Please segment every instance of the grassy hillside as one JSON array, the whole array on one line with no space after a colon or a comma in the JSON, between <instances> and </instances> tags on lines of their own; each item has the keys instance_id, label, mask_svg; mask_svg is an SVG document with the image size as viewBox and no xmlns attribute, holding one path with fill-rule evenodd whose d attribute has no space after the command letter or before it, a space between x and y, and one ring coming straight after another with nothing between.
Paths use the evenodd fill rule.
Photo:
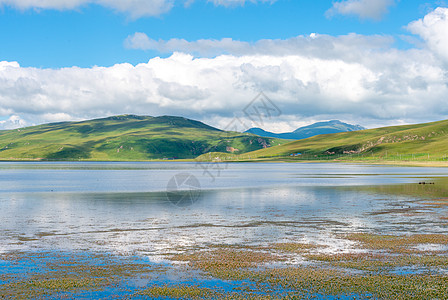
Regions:
<instances>
[{"instance_id":1,"label":"grassy hillside","mask_svg":"<svg viewBox=\"0 0 448 300\"><path fill-rule=\"evenodd\" d=\"M0 131L0 160L33 160L37 159L52 160L137 160L185 158L194 158L204 153L213 151L243 153L260 149L267 146L281 144L285 141L271 138L261 138L251 134L221 131L200 122L179 117L164 116L158 117L124 115L79 122L67 122L48 124L12 130Z\"/></svg>"},{"instance_id":2,"label":"grassy hillside","mask_svg":"<svg viewBox=\"0 0 448 300\"><path fill-rule=\"evenodd\" d=\"M239 155L239 159L282 158L288 157L292 159L338 159L375 160L379 159L386 160L446 160L448 153L448 120L422 124L387 127L382 128L317 136L302 140L291 142L283 145ZM301 153L301 155L291 158L292 153Z\"/></svg>"}]
</instances>

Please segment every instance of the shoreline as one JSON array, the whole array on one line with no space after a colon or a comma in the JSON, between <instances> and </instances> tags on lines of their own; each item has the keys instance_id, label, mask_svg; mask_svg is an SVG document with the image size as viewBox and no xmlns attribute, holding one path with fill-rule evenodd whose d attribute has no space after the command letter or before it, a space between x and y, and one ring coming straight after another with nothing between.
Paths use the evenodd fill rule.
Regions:
<instances>
[{"instance_id":1,"label":"shoreline","mask_svg":"<svg viewBox=\"0 0 448 300\"><path fill-rule=\"evenodd\" d=\"M204 163L315 163L319 164L328 163L356 164L361 165L382 165L397 166L405 167L403 166L416 167L448 167L448 161L399 161L377 160L332 160L308 160L286 159L282 158L278 159L266 158L259 158L261 159L256 159L244 160L246 159L236 160L217 161L211 160L181 159L177 159L169 160L165 159L143 160L57 160L35 159L0 159L0 163L22 162L65 163L87 162L100 163L146 163L150 162L165 163L181 162Z\"/></svg>"}]
</instances>

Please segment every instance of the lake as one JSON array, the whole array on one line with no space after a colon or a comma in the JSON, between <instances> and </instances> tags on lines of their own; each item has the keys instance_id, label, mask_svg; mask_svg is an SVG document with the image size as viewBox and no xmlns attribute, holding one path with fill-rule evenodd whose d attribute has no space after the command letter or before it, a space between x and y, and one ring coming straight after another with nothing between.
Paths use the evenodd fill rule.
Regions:
<instances>
[{"instance_id":1,"label":"lake","mask_svg":"<svg viewBox=\"0 0 448 300\"><path fill-rule=\"evenodd\" d=\"M404 184L414 184L431 178L448 176L448 169L334 164L266 164L240 163L217 166L186 163L4 163L0 164L0 237L2 241L0 251L57 249L70 250L84 249L148 255L153 255L179 247L208 243L259 243L295 239L313 239L328 240L334 232L370 231L382 233L401 232L444 232L447 228L441 220L434 220L433 215L424 213L427 209L419 204L420 196L386 194L376 186ZM192 205L176 206L167 196L167 185L174 176L184 173L193 174L199 184ZM393 210L403 209L420 212L418 217L410 219ZM183 190L179 184L179 194Z\"/></svg>"},{"instance_id":2,"label":"lake","mask_svg":"<svg viewBox=\"0 0 448 300\"><path fill-rule=\"evenodd\" d=\"M448 176L448 168L403 167L330 163L236 163L231 164L159 162L150 163L54 162L2 162L0 168L0 253L98 253L144 258L150 263L166 263L166 254L182 253L189 249L222 245L238 245L246 247L262 247L278 243L298 242L323 244L328 253L347 253L353 250L353 242L339 239L339 234L360 233L406 235L418 233L433 234L447 234L446 207L427 206L424 202L435 198L448 197L439 188Z\"/></svg>"}]
</instances>

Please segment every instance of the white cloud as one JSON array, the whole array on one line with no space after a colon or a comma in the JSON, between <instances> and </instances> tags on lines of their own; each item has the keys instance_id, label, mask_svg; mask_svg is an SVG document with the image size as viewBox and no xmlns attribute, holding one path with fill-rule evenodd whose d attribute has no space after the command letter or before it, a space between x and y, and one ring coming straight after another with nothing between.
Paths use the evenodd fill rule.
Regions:
<instances>
[{"instance_id":1,"label":"white cloud","mask_svg":"<svg viewBox=\"0 0 448 300\"><path fill-rule=\"evenodd\" d=\"M51 9L64 10L73 9L78 7L89 2L88 0L30 0L0 0L0 5L4 5L14 7L18 9L23 10L32 8L37 9Z\"/></svg>"},{"instance_id":2,"label":"white cloud","mask_svg":"<svg viewBox=\"0 0 448 300\"><path fill-rule=\"evenodd\" d=\"M156 16L170 11L173 6L174 0L0 0L0 6L4 5L16 8L21 10L32 9L38 9L36 10L44 9L67 10L76 9L84 5L97 4L114 10L119 12L128 14L132 18L137 18L145 16Z\"/></svg>"},{"instance_id":3,"label":"white cloud","mask_svg":"<svg viewBox=\"0 0 448 300\"><path fill-rule=\"evenodd\" d=\"M278 0L208 0L206 1L211 2L218 6L219 5L228 7L231 6L239 6L239 5L243 6L246 2L255 3L265 3L263 2L273 3L277 1Z\"/></svg>"},{"instance_id":4,"label":"white cloud","mask_svg":"<svg viewBox=\"0 0 448 300\"><path fill-rule=\"evenodd\" d=\"M290 130L306 122L321 120L338 119L367 126L387 125L395 123L416 122L444 119L448 113L448 67L441 63L443 30L439 28L443 18L439 16L434 22L424 21L410 26L414 31L416 27L428 46L420 49L399 50L392 47L393 40L389 37L352 35L335 37L323 35L301 36L285 40L264 40L253 43L240 42L229 39L215 41L207 40L189 42L183 40L153 41L143 34L131 36L126 43L142 48L168 52L177 50L185 52L212 53L210 57L195 57L190 54L177 52L166 58L152 58L148 62L134 66L129 64L119 64L109 67L47 69L25 68L14 62L0 62L0 116L18 116L29 123L51 122L57 120L75 120L127 113L154 115L178 115L198 119L223 128L237 114L262 90L271 98L283 113L280 117L266 121L265 129L273 128L277 131ZM428 15L440 15L440 9Z\"/></svg>"},{"instance_id":5,"label":"white cloud","mask_svg":"<svg viewBox=\"0 0 448 300\"><path fill-rule=\"evenodd\" d=\"M168 12L175 6L175 0L0 0L0 6L7 6L16 8L20 10L34 9L39 10L47 9L64 10L68 10L77 9L83 6L94 4L100 5L128 15L133 19L148 16L157 16ZM228 7L235 6L244 6L245 2L256 3L273 3L278 0L206 0L217 6L224 6ZM178 0L177 2L183 3L186 7L199 0Z\"/></svg>"},{"instance_id":6,"label":"white cloud","mask_svg":"<svg viewBox=\"0 0 448 300\"><path fill-rule=\"evenodd\" d=\"M18 116L17 115L13 115L8 118L9 119L4 120L0 120L0 130L8 129L12 129L24 127L28 125L26 121L22 119Z\"/></svg>"},{"instance_id":7,"label":"white cloud","mask_svg":"<svg viewBox=\"0 0 448 300\"><path fill-rule=\"evenodd\" d=\"M426 42L429 49L433 51L448 63L448 8L442 8L440 7L435 10L427 15L422 19L415 21L408 25L408 29L413 33L418 35Z\"/></svg>"},{"instance_id":8,"label":"white cloud","mask_svg":"<svg viewBox=\"0 0 448 300\"><path fill-rule=\"evenodd\" d=\"M387 13L390 6L394 5L395 1L393 0L345 0L343 1L333 3L333 7L328 10L326 14L329 18L330 17L337 14L346 15L353 15L357 16L362 19L368 19L379 20Z\"/></svg>"},{"instance_id":9,"label":"white cloud","mask_svg":"<svg viewBox=\"0 0 448 300\"><path fill-rule=\"evenodd\" d=\"M283 40L260 40L254 43L239 41L228 38L224 38L220 40L208 40L204 39L195 41L189 41L182 39L159 40L157 41L149 38L145 33L138 32L127 37L124 43L125 47L129 49L150 50L155 50L162 53L184 52L204 57L211 57L222 54L243 55L268 54L271 55L293 55L297 54L319 56L323 58L338 57L345 56L346 58L353 57L353 53L362 50L375 51L389 48L394 41L393 37L383 36L364 36L355 34L351 34L344 36L335 37L327 35L319 35L315 33L308 36L299 36Z\"/></svg>"},{"instance_id":10,"label":"white cloud","mask_svg":"<svg viewBox=\"0 0 448 300\"><path fill-rule=\"evenodd\" d=\"M172 100L201 100L206 98L211 94L206 90L202 90L195 86L184 85L174 82L165 82L161 81L159 85L157 90L160 96Z\"/></svg>"},{"instance_id":11,"label":"white cloud","mask_svg":"<svg viewBox=\"0 0 448 300\"><path fill-rule=\"evenodd\" d=\"M127 37L124 43L126 48L132 49L136 49L145 50L151 49L155 46L153 46L154 40L150 40L146 34L141 32L137 32L131 36Z\"/></svg>"},{"instance_id":12,"label":"white cloud","mask_svg":"<svg viewBox=\"0 0 448 300\"><path fill-rule=\"evenodd\" d=\"M226 38L219 40L210 40L204 39L192 42L182 39L171 39L167 41L161 40L157 41L149 38L145 33L138 32L133 35L127 37L125 41L125 47L129 49L152 50L156 50L162 53L185 52L192 53L196 53L202 56L212 56L225 53L225 52L234 54L243 53L247 53L250 51L251 45L246 42L236 41L230 38Z\"/></svg>"},{"instance_id":13,"label":"white cloud","mask_svg":"<svg viewBox=\"0 0 448 300\"><path fill-rule=\"evenodd\" d=\"M167 12L171 10L174 4L174 0L97 0L97 3L102 5L106 7L109 7L119 12L127 13L133 18L137 18L145 16L155 16L160 15Z\"/></svg>"},{"instance_id":14,"label":"white cloud","mask_svg":"<svg viewBox=\"0 0 448 300\"><path fill-rule=\"evenodd\" d=\"M39 123L53 121L57 115L61 118L57 120L88 118L127 113L155 115L178 115L215 122L211 125L222 125L216 120L227 120L246 106L261 89L282 109L283 115L272 122L286 123L286 120L323 119L355 119L364 126L371 122L404 119L412 121L422 118L428 120L442 118L448 113L446 76L443 69L432 59L430 54L414 50L405 52L394 50L386 52L370 53L360 50L359 57L366 57L357 61L341 58L324 58L300 54L283 56L265 55L248 55L240 56L224 55L213 58L195 58L186 54L176 53L167 58L153 58L148 63L136 65L120 64L110 67L47 69L23 68L13 64L0 67L0 111L8 112Z\"/></svg>"}]
</instances>

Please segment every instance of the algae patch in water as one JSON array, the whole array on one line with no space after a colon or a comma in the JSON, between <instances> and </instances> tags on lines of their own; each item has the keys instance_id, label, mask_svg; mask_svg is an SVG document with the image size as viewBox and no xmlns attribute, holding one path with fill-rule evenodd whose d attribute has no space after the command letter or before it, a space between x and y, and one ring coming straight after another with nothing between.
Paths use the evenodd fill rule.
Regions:
<instances>
[{"instance_id":1,"label":"algae patch in water","mask_svg":"<svg viewBox=\"0 0 448 300\"><path fill-rule=\"evenodd\" d=\"M212 277L233 281L248 280L256 285L259 293L264 292L263 297L279 298L299 297L364 299L365 298L379 298L416 299L429 298L444 299L448 297L448 275L445 271L448 267L448 251L440 251L436 254L432 252L417 251L412 247L423 244L444 243L448 240L447 235L432 235L386 236L360 233L347 235L341 238L358 242L358 248L349 253L338 253L326 252L324 246L312 244L290 242L273 244L267 247L250 248L232 247L211 248L185 254L170 256L174 260L188 262L186 268L198 269ZM308 264L290 264L291 254L303 257ZM246 293L247 297L258 297L260 294ZM363 249L368 251L358 252Z\"/></svg>"},{"instance_id":2,"label":"algae patch in water","mask_svg":"<svg viewBox=\"0 0 448 300\"><path fill-rule=\"evenodd\" d=\"M124 281L144 276L153 272L163 273L165 268L134 258L120 258L115 256L88 254L71 254L50 252L42 253L31 253L18 252L0 255L0 259L7 268L9 273L2 274L2 282L0 286L0 298L14 298L18 299L45 298L49 297L54 298L78 295L85 293L91 294L96 292L99 296L103 292L119 295L126 291L115 287L122 285Z\"/></svg>"},{"instance_id":3,"label":"algae patch in water","mask_svg":"<svg viewBox=\"0 0 448 300\"><path fill-rule=\"evenodd\" d=\"M329 245L289 241L262 245L214 245L182 249L181 253L166 255L173 265L160 265L130 257L117 257L110 255L87 255L77 254L65 255L54 253L14 253L1 256L2 262L8 264L8 273L2 273L0 287L0 298L36 298L87 297L102 298L113 297L179 299L268 299L321 298L360 299L371 298L420 299L425 298L448 299L448 249L441 248L436 251L427 251L416 249L419 244L429 246L447 242L448 236L439 234L398 236L355 233L335 236L341 240L354 242L351 251L342 253L329 251ZM24 274L19 272L20 267L27 269Z\"/></svg>"}]
</instances>

